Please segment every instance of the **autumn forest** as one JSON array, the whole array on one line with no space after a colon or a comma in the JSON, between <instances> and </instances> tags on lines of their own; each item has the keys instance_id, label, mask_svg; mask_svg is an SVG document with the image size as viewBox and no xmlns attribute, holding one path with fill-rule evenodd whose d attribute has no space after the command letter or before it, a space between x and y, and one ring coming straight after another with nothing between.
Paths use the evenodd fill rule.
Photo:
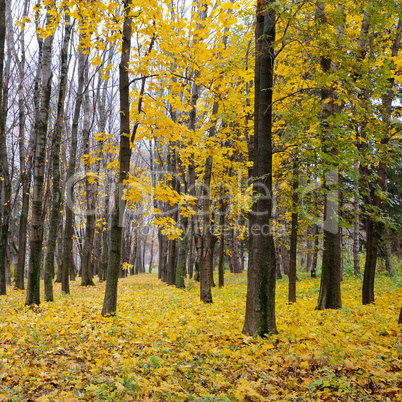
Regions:
<instances>
[{"instance_id":1,"label":"autumn forest","mask_svg":"<svg viewBox=\"0 0 402 402\"><path fill-rule=\"evenodd\" d=\"M399 1L237 0L0 0L0 275L0 401L402 401L402 154L401 150L402 112L402 5Z\"/></svg>"}]
</instances>

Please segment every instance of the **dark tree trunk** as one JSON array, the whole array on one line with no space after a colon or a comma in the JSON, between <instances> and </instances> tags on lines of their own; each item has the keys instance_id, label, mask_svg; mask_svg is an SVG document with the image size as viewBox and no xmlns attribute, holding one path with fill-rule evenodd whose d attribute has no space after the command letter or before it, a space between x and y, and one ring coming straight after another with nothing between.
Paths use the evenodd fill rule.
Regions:
<instances>
[{"instance_id":1,"label":"dark tree trunk","mask_svg":"<svg viewBox=\"0 0 402 402\"><path fill-rule=\"evenodd\" d=\"M74 177L76 166L77 140L80 112L83 99L84 81L84 71L88 58L87 56L83 54L81 47L80 46L78 53L78 85L73 118L71 137L71 144L70 148L68 169L66 174L67 186L66 188L67 198L65 206L65 220L63 244L62 286L62 291L66 294L70 294L70 285L69 287L70 276L75 274L73 270L73 245L74 223L73 219L74 189Z\"/></svg>"},{"instance_id":2,"label":"dark tree trunk","mask_svg":"<svg viewBox=\"0 0 402 402\"><path fill-rule=\"evenodd\" d=\"M238 242L237 229L233 227L232 232L232 256L233 272L236 273L240 273L242 272L239 258L239 249Z\"/></svg>"},{"instance_id":3,"label":"dark tree trunk","mask_svg":"<svg viewBox=\"0 0 402 402\"><path fill-rule=\"evenodd\" d=\"M188 217L182 217L181 222L183 229L183 238L178 241L178 260L176 276L176 288L184 288L185 284L184 280L186 275L187 248L188 236Z\"/></svg>"},{"instance_id":4,"label":"dark tree trunk","mask_svg":"<svg viewBox=\"0 0 402 402\"><path fill-rule=\"evenodd\" d=\"M6 7L5 0L0 0L0 173L2 180L1 179L0 193L1 195L1 185L3 188L3 195L2 204L0 207L0 287L0 295L6 295L6 253L8 246L8 238L11 201L11 183L7 155L6 135L5 128L5 111L3 95L3 84L4 80L3 76L5 47L6 25Z\"/></svg>"},{"instance_id":5,"label":"dark tree trunk","mask_svg":"<svg viewBox=\"0 0 402 402\"><path fill-rule=\"evenodd\" d=\"M61 136L61 132L63 124L64 110L63 111L66 90L68 63L68 50L71 34L71 28L69 15L67 12L65 15L66 24L61 59L59 93L57 108L57 115L53 138L54 144L53 159L52 163L53 181L52 207L49 224L49 232L45 265L44 281L45 297L45 301L53 301L53 289L54 267L56 244L60 211L61 198L60 179L60 158Z\"/></svg>"},{"instance_id":6,"label":"dark tree trunk","mask_svg":"<svg viewBox=\"0 0 402 402\"><path fill-rule=\"evenodd\" d=\"M298 214L297 210L298 206L298 185L297 170L298 168L296 160L293 165L293 172L294 176L292 186L292 204L291 225L290 248L290 258L289 273L288 277L289 279L288 300L290 304L296 302L296 278L297 256L297 248L298 226Z\"/></svg>"},{"instance_id":7,"label":"dark tree trunk","mask_svg":"<svg viewBox=\"0 0 402 402\"><path fill-rule=\"evenodd\" d=\"M56 282L61 284L62 280L62 274L63 254L63 235L64 231L63 218L62 216L59 216L60 221L58 227L57 251L57 269Z\"/></svg>"},{"instance_id":8,"label":"dark tree trunk","mask_svg":"<svg viewBox=\"0 0 402 402\"><path fill-rule=\"evenodd\" d=\"M401 308L399 316L398 323L398 324L402 324L402 306Z\"/></svg>"},{"instance_id":9,"label":"dark tree trunk","mask_svg":"<svg viewBox=\"0 0 402 402\"><path fill-rule=\"evenodd\" d=\"M360 273L360 259L359 255L360 247L360 218L359 203L357 199L354 206L355 218L353 232L353 253L354 271L354 275L359 277Z\"/></svg>"},{"instance_id":10,"label":"dark tree trunk","mask_svg":"<svg viewBox=\"0 0 402 402\"><path fill-rule=\"evenodd\" d=\"M225 206L223 201L221 201L220 222L219 220L220 226L220 234L219 251L218 274L218 287L220 288L224 286L224 274L225 268L224 270L225 250L225 229L224 231L225 217L224 210Z\"/></svg>"},{"instance_id":11,"label":"dark tree trunk","mask_svg":"<svg viewBox=\"0 0 402 402\"><path fill-rule=\"evenodd\" d=\"M317 309L335 308L341 308L341 289L340 284L341 280L340 241L341 239L338 220L339 205L340 201L337 187L339 182L338 166L336 162L337 154L337 150L333 143L335 135L331 126L328 122L333 116L338 115L341 111L341 107L337 99L337 94L335 90L332 86L325 86L321 88L321 112L320 117L323 140L323 149L327 157L335 161L332 167L332 171L328 172L325 178L327 188L324 197L324 245L322 271ZM322 55L320 61L321 69L324 74L329 75L339 67L326 55ZM327 22L325 10L325 4L321 2L316 2L316 18L318 25L325 29ZM343 26L336 27L337 34L341 35L343 31Z\"/></svg>"},{"instance_id":12,"label":"dark tree trunk","mask_svg":"<svg viewBox=\"0 0 402 402\"><path fill-rule=\"evenodd\" d=\"M364 270L363 286L362 291L362 299L363 305L374 303L375 299L374 294L374 283L377 260L378 250L378 239L379 235L378 230L378 222L373 221L369 215L366 220L366 232L367 236L366 247L366 258Z\"/></svg>"},{"instance_id":13,"label":"dark tree trunk","mask_svg":"<svg viewBox=\"0 0 402 402\"><path fill-rule=\"evenodd\" d=\"M318 225L314 224L314 246L312 258L311 275L312 279L317 277L317 264L318 260L319 240L319 232Z\"/></svg>"},{"instance_id":14,"label":"dark tree trunk","mask_svg":"<svg viewBox=\"0 0 402 402\"><path fill-rule=\"evenodd\" d=\"M338 210L338 199L332 200L333 196L327 195L324 210L324 246L320 287L320 292L318 302L317 309L337 309L342 307L341 298L341 285L340 248L340 232L337 220ZM335 177L332 181L337 182ZM327 193L330 193L329 188ZM333 173L337 176L339 174Z\"/></svg>"},{"instance_id":15,"label":"dark tree trunk","mask_svg":"<svg viewBox=\"0 0 402 402\"><path fill-rule=\"evenodd\" d=\"M44 38L41 83L42 90L40 102L40 108L39 119L35 122L36 140L36 146L34 158L34 178L31 217L31 240L27 290L25 305L40 305L40 279L42 255L43 231L43 207L45 166L46 152L46 139L48 124L51 91L52 75L51 62L53 35ZM50 15L48 12L47 17L47 25L50 25Z\"/></svg>"},{"instance_id":16,"label":"dark tree trunk","mask_svg":"<svg viewBox=\"0 0 402 402\"><path fill-rule=\"evenodd\" d=\"M117 308L117 291L121 260L121 247L123 218L125 206L125 202L121 199L123 183L129 173L130 167L131 150L130 145L130 120L129 116L130 112L129 91L129 72L128 72L130 56L132 26L131 9L131 0L124 0L124 20L122 44L121 59L119 68L120 110L120 149L119 154L120 168L119 173L118 188L115 195L114 205L114 209L111 215L111 234L106 286L102 311L102 315L114 315Z\"/></svg>"},{"instance_id":17,"label":"dark tree trunk","mask_svg":"<svg viewBox=\"0 0 402 402\"><path fill-rule=\"evenodd\" d=\"M264 192L264 196L259 196L254 203L250 216L250 259L249 263L245 322L243 332L252 335L277 334L275 311L275 295L276 273L275 252L274 243L271 231L272 203L272 103L273 87L274 57L275 26L276 14L270 0L257 2L257 18L255 35L256 39L255 90L255 115L253 167L253 194Z\"/></svg>"},{"instance_id":18,"label":"dark tree trunk","mask_svg":"<svg viewBox=\"0 0 402 402\"><path fill-rule=\"evenodd\" d=\"M81 286L94 286L93 277L93 260L94 242L96 219L96 184L92 176L92 180L90 180L88 176L91 167L90 158L90 127L89 92L86 90L83 98L83 127L82 134L84 145L84 152L83 159L86 175L85 184L86 206L86 222L83 243L82 261L81 270ZM89 82L89 67L87 63L84 70L84 85L88 86Z\"/></svg>"},{"instance_id":19,"label":"dark tree trunk","mask_svg":"<svg viewBox=\"0 0 402 402\"><path fill-rule=\"evenodd\" d=\"M24 282L24 278L26 255L27 233L29 206L30 176L27 171L28 167L28 163L26 161L26 153L24 144L25 140L25 101L24 90L25 66L26 57L25 54L25 31L20 32L20 45L23 50L21 53L21 58L18 64L19 72L18 98L19 108L19 141L18 139L20 158L20 179L22 187L22 200L21 213L19 223L18 257L15 274L15 287L21 290L25 288ZM25 0L24 5L24 17L28 15L28 0ZM34 141L31 134L30 142L33 143ZM35 93L37 89L37 85L35 85Z\"/></svg>"},{"instance_id":20,"label":"dark tree trunk","mask_svg":"<svg viewBox=\"0 0 402 402\"><path fill-rule=\"evenodd\" d=\"M375 273L378 249L379 235L379 223L374 221L369 214L367 218L367 253L364 273L362 295L362 301L363 305L369 304L374 302L374 285ZM388 87L386 93L384 93L382 101L383 108L382 113L382 119L385 124L387 135L381 139L381 147L385 147L391 137L393 125L391 122L392 108L392 104L394 100L394 96L395 77L388 78ZM383 192L386 188L386 163L381 159L378 164L376 188L369 188L370 204L374 206L378 212L383 208L380 196L377 194L378 188ZM402 27L402 19L400 16L396 30L396 35L391 51L392 57L397 58L400 46Z\"/></svg>"}]
</instances>

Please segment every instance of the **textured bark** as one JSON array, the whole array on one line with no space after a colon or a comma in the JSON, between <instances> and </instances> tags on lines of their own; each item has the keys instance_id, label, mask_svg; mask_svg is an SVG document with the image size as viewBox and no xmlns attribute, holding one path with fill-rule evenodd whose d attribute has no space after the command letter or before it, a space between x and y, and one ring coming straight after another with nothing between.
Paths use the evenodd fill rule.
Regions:
<instances>
[{"instance_id":1,"label":"textured bark","mask_svg":"<svg viewBox=\"0 0 402 402\"><path fill-rule=\"evenodd\" d=\"M213 249L215 241L213 234L211 233L210 220L210 205L211 201L209 192L212 170L213 156L208 156L205 164L203 193L202 222L203 227L202 234L198 233L197 237L201 246L199 252L200 291L200 299L205 303L212 303L211 282L212 284L211 276L213 265Z\"/></svg>"},{"instance_id":2,"label":"textured bark","mask_svg":"<svg viewBox=\"0 0 402 402\"><path fill-rule=\"evenodd\" d=\"M341 107L337 101L337 94L335 90L332 86L324 86L321 90L321 112L320 116L322 131L324 142L324 151L329 159L334 160L332 167L333 171L328 173L328 177L326 177L326 191L324 195L324 245L322 271L317 309L335 308L341 308L341 289L340 285L341 279L340 250L340 234L338 218L339 204L339 195L336 187L339 182L339 177L336 160L337 154L337 150L333 143L334 133L328 121L341 112ZM339 68L338 63L334 63L327 55L322 55L320 61L321 69L324 74L331 75L331 73ZM316 20L319 26L325 29L327 23L324 3L316 2ZM336 28L338 34L343 35L343 25Z\"/></svg>"},{"instance_id":3,"label":"textured bark","mask_svg":"<svg viewBox=\"0 0 402 402\"><path fill-rule=\"evenodd\" d=\"M89 181L88 176L90 172L90 164L89 160L90 156L90 127L89 92L86 91L83 98L83 127L82 134L84 146L84 153L83 158L86 175L85 184L86 206L86 221L83 244L81 275L81 286L94 286L93 277L93 256L96 212L95 208L96 204L96 184ZM84 70L84 85L88 85L88 77L89 67L87 63Z\"/></svg>"},{"instance_id":4,"label":"textured bark","mask_svg":"<svg viewBox=\"0 0 402 402\"><path fill-rule=\"evenodd\" d=\"M6 253L8 246L8 238L11 201L11 183L7 155L5 124L5 111L3 93L3 76L5 47L6 25L6 7L5 0L0 0L0 170L1 184L3 188L3 197L0 209L0 291L0 295L6 295Z\"/></svg>"},{"instance_id":5,"label":"textured bark","mask_svg":"<svg viewBox=\"0 0 402 402\"><path fill-rule=\"evenodd\" d=\"M44 279L45 301L53 301L53 289L54 267L56 244L60 211L61 199L60 176L60 159L61 133L64 117L64 105L66 90L68 66L68 50L71 34L71 26L69 22L69 16L67 12L65 18L66 22L64 39L61 54L60 80L56 122L53 136L54 146L52 166L53 178L53 183L52 206L49 223L49 233L48 237Z\"/></svg>"},{"instance_id":6,"label":"textured bark","mask_svg":"<svg viewBox=\"0 0 402 402\"><path fill-rule=\"evenodd\" d=\"M225 214L224 212L226 208L226 204L223 199L222 201L221 199L220 217L219 221L221 233L220 232L219 251L218 274L218 287L220 288L224 286L224 274L225 268L224 270L225 250L225 233L224 229L225 219Z\"/></svg>"},{"instance_id":7,"label":"textured bark","mask_svg":"<svg viewBox=\"0 0 402 402\"><path fill-rule=\"evenodd\" d=\"M359 277L360 273L360 259L359 255L360 247L360 212L359 203L356 199L354 207L355 217L355 218L353 230L353 255L354 271L354 275Z\"/></svg>"},{"instance_id":8,"label":"textured bark","mask_svg":"<svg viewBox=\"0 0 402 402\"><path fill-rule=\"evenodd\" d=\"M299 185L297 175L297 161L295 161L293 165L293 172L294 176L292 186L292 204L291 225L290 248L290 256L289 273L288 277L289 279L288 300L290 304L296 302L296 278L297 256L297 248L298 226L298 214L297 210L298 206L298 187Z\"/></svg>"},{"instance_id":9,"label":"textured bark","mask_svg":"<svg viewBox=\"0 0 402 402\"><path fill-rule=\"evenodd\" d=\"M319 239L319 232L318 225L315 224L313 227L314 243L313 253L312 256L311 275L312 278L316 278L317 264L318 259Z\"/></svg>"},{"instance_id":10,"label":"textured bark","mask_svg":"<svg viewBox=\"0 0 402 402\"><path fill-rule=\"evenodd\" d=\"M327 223L324 227L324 248L322 266L322 270L320 286L320 290L317 309L336 309L342 307L341 298L341 291L340 242L340 232L337 220L338 218L338 199L332 200L327 196L324 211L324 219Z\"/></svg>"},{"instance_id":11,"label":"textured bark","mask_svg":"<svg viewBox=\"0 0 402 402\"><path fill-rule=\"evenodd\" d=\"M369 304L374 302L374 282L378 251L379 235L379 224L369 215L367 218L366 228L367 232L367 251L363 282L362 295L362 301L363 305ZM391 125L392 103L394 99L394 95L395 77L389 78L387 91L383 96L382 102L383 106L382 117L387 135L381 139L381 147L385 146L391 137L392 123ZM377 194L378 189L385 191L386 187L386 163L383 159L378 162L376 188L370 188L370 204L374 206L378 212L383 208L380 196ZM400 16L396 30L397 33L393 44L391 54L395 59L398 55L400 46L402 27L402 19Z\"/></svg>"},{"instance_id":12,"label":"textured bark","mask_svg":"<svg viewBox=\"0 0 402 402\"><path fill-rule=\"evenodd\" d=\"M63 244L62 286L62 291L66 294L70 294L70 288L69 283L71 274L74 274L73 265L73 236L74 232L73 221L73 209L72 211L74 195L73 196L74 182L69 182L67 189L67 198L65 208L65 220ZM75 173L76 165L77 141L78 127L82 102L83 101L84 79L84 69L88 59L87 55L84 55L81 48L79 48L78 55L78 84L75 102L74 112L71 135L71 145L69 151L69 161L66 178L67 181L72 180Z\"/></svg>"},{"instance_id":13,"label":"textured bark","mask_svg":"<svg viewBox=\"0 0 402 402\"><path fill-rule=\"evenodd\" d=\"M255 85L255 114L253 166L252 174L254 179L253 186L254 194L264 189L268 193L260 197L254 202L250 217L250 259L249 263L245 322L243 332L252 335L261 335L277 333L275 313L275 294L276 274L275 251L273 237L271 231L272 203L271 195L272 191L272 107L274 58L275 25L276 17L275 10L271 7L272 1L257 2L257 17L255 34L256 42ZM268 226L268 230L263 230Z\"/></svg>"},{"instance_id":14,"label":"textured bark","mask_svg":"<svg viewBox=\"0 0 402 402\"><path fill-rule=\"evenodd\" d=\"M402 306L401 308L399 316L398 323L398 324L402 324Z\"/></svg>"},{"instance_id":15,"label":"textured bark","mask_svg":"<svg viewBox=\"0 0 402 402\"><path fill-rule=\"evenodd\" d=\"M233 272L236 273L241 273L242 271L240 263L239 254L239 248L238 233L236 228L232 228L232 254Z\"/></svg>"},{"instance_id":16,"label":"textured bark","mask_svg":"<svg viewBox=\"0 0 402 402\"><path fill-rule=\"evenodd\" d=\"M129 93L129 74L128 70L130 57L132 27L131 8L132 0L124 0L124 21L122 42L121 61L119 67L120 116L120 143L119 160L120 164L118 186L114 199L114 209L111 215L111 234L106 286L102 311L103 316L115 314L117 307L117 291L121 260L121 251L122 227L125 205L125 201L121 199L123 182L129 173L131 153L130 140L130 121L129 114L130 110Z\"/></svg>"},{"instance_id":17,"label":"textured bark","mask_svg":"<svg viewBox=\"0 0 402 402\"><path fill-rule=\"evenodd\" d=\"M189 222L187 217L181 217L181 224L183 228L184 233L183 235L183 239L178 240L178 259L176 277L176 288L184 288L185 284L184 280L186 275L187 248L188 238L189 240L188 233L188 226Z\"/></svg>"},{"instance_id":18,"label":"textured bark","mask_svg":"<svg viewBox=\"0 0 402 402\"><path fill-rule=\"evenodd\" d=\"M42 90L41 94L39 119L35 121L36 143L36 147L34 157L34 168L33 189L31 219L31 227L30 236L31 236L27 291L25 305L40 305L40 278L42 254L43 232L43 207L44 185L46 150L46 137L47 133L51 91L52 77L52 68L51 63L53 36L52 34L44 39L42 64L41 85ZM50 14L47 14L47 25L50 24Z\"/></svg>"},{"instance_id":19,"label":"textured bark","mask_svg":"<svg viewBox=\"0 0 402 402\"><path fill-rule=\"evenodd\" d=\"M19 74L18 93L19 121L19 137L18 142L19 146L20 166L20 180L22 188L22 204L19 225L18 258L15 273L15 287L21 290L25 288L24 281L24 276L26 256L27 233L28 221L30 183L28 171L30 164L26 163L27 154L25 148L25 120L26 116L25 111L24 81L25 73L25 63L26 59L25 55L25 51L21 52L20 60L16 54L14 59L19 60L18 65ZM25 31L20 32L20 48L25 50ZM28 8L29 4L28 0L25 0L23 13L24 17L28 15ZM33 143L34 139L32 138L33 130L31 134L30 142Z\"/></svg>"}]
</instances>

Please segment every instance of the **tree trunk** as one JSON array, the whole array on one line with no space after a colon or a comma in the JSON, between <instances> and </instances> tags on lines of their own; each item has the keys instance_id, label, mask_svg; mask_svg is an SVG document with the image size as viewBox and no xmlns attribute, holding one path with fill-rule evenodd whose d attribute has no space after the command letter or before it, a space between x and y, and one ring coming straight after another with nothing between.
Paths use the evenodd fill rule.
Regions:
<instances>
[{"instance_id":1,"label":"tree trunk","mask_svg":"<svg viewBox=\"0 0 402 402\"><path fill-rule=\"evenodd\" d=\"M364 273L362 295L362 301L363 305L369 304L374 302L374 282L378 250L379 234L378 223L369 215L367 218L367 253ZM392 135L393 126L391 123L392 107L392 103L394 99L395 76L391 76L388 80L388 86L387 91L383 96L382 102L383 106L382 118L386 127L386 136L381 139L381 147L385 147ZM378 164L377 173L376 188L370 188L370 193L369 195L371 203L379 212L383 207L380 196L377 193L378 189L385 192L386 186L386 163L381 159ZM396 30L396 36L393 44L391 53L393 58L397 59L400 46L402 27L402 18L400 16Z\"/></svg>"},{"instance_id":2,"label":"tree trunk","mask_svg":"<svg viewBox=\"0 0 402 402\"><path fill-rule=\"evenodd\" d=\"M399 316L398 323L398 324L402 324L402 306L401 308Z\"/></svg>"},{"instance_id":3,"label":"tree trunk","mask_svg":"<svg viewBox=\"0 0 402 402\"><path fill-rule=\"evenodd\" d=\"M90 116L89 103L89 92L85 91L83 98L83 127L82 134L84 145L84 152L83 159L86 175L85 183L86 205L86 223L83 244L82 264L81 275L81 286L93 286L93 256L96 212L96 185L93 176L90 180L89 175L91 166L90 159L90 124L89 120ZM88 77L89 71L89 67L87 62L84 71L84 85L88 85L89 81Z\"/></svg>"},{"instance_id":4,"label":"tree trunk","mask_svg":"<svg viewBox=\"0 0 402 402\"><path fill-rule=\"evenodd\" d=\"M312 258L311 272L311 276L312 278L316 278L317 264L318 259L319 241L319 230L318 225L314 224L313 229L314 242Z\"/></svg>"},{"instance_id":5,"label":"tree trunk","mask_svg":"<svg viewBox=\"0 0 402 402\"><path fill-rule=\"evenodd\" d=\"M339 201L338 196L331 195L332 191L328 188L327 195L325 196L324 217L324 248L322 266L322 270L320 286L320 290L317 309L337 309L342 307L341 298L341 287L340 244L340 232L338 222L338 211ZM338 179L338 173L333 173L332 183L337 183Z\"/></svg>"},{"instance_id":6,"label":"tree trunk","mask_svg":"<svg viewBox=\"0 0 402 402\"><path fill-rule=\"evenodd\" d=\"M67 184L66 190L67 194L67 198L65 208L65 220L63 246L62 284L62 291L66 294L70 294L70 287L69 285L70 275L75 273L73 271L69 271L73 269L73 243L74 225L73 216L74 194L74 177L76 166L77 140L78 128L81 107L83 99L84 81L84 75L85 65L88 59L87 55L84 55L81 46L78 51L78 85L73 118L71 137L71 143L68 168L66 176Z\"/></svg>"},{"instance_id":7,"label":"tree trunk","mask_svg":"<svg viewBox=\"0 0 402 402\"><path fill-rule=\"evenodd\" d=\"M298 167L296 159L293 165L293 172L294 176L292 186L292 204L291 225L290 248L290 258L289 273L288 277L289 279L288 300L290 304L296 302L296 278L297 256L297 248L298 226L298 214L297 210L298 206L298 175L297 171Z\"/></svg>"},{"instance_id":8,"label":"tree trunk","mask_svg":"<svg viewBox=\"0 0 402 402\"><path fill-rule=\"evenodd\" d=\"M48 127L48 122L50 102L52 78L52 68L51 63L53 34L44 39L42 64L41 85L42 90L40 102L40 111L38 121L35 121L36 141L36 147L34 157L34 169L32 205L31 216L31 239L27 291L25 305L40 305L40 278L42 254L43 232L43 207L44 185L46 150L46 138ZM50 24L51 15L47 12L46 25Z\"/></svg>"},{"instance_id":9,"label":"tree trunk","mask_svg":"<svg viewBox=\"0 0 402 402\"><path fill-rule=\"evenodd\" d=\"M5 0L0 0L0 166L1 184L3 188L3 195L2 204L0 207L0 269L0 295L6 295L6 253L8 245L9 220L10 216L11 198L11 183L7 155L6 135L5 126L5 112L3 94L3 84L4 80L3 76L5 49L6 23L6 7Z\"/></svg>"},{"instance_id":10,"label":"tree trunk","mask_svg":"<svg viewBox=\"0 0 402 402\"><path fill-rule=\"evenodd\" d=\"M358 200L355 200L354 210L355 214L355 218L353 230L353 253L354 271L354 275L359 277L360 273L360 258L359 254L360 248L360 213L359 204Z\"/></svg>"},{"instance_id":11,"label":"tree trunk","mask_svg":"<svg viewBox=\"0 0 402 402\"><path fill-rule=\"evenodd\" d=\"M149 269L149 273L152 273L153 258L154 254L153 247L154 249L154 236L152 232L151 233L152 238L151 241L150 254Z\"/></svg>"},{"instance_id":12,"label":"tree trunk","mask_svg":"<svg viewBox=\"0 0 402 402\"><path fill-rule=\"evenodd\" d=\"M325 154L330 158L335 160L331 171L327 173L326 178L327 189L324 196L324 245L322 271L317 309L336 308L341 308L341 289L340 285L341 279L340 250L340 234L338 218L339 205L340 201L337 187L339 180L338 166L336 162L337 150L333 143L334 133L332 128L328 122L333 116L338 115L341 111L341 107L337 101L337 94L335 90L332 86L325 86L321 88L321 113L320 117ZM326 55L322 55L320 61L322 73L328 76L339 67L337 63L333 63ZM327 23L324 3L316 2L316 17L317 23L325 29ZM341 35L344 28L341 26L336 28L338 34Z\"/></svg>"},{"instance_id":13,"label":"tree trunk","mask_svg":"<svg viewBox=\"0 0 402 402\"><path fill-rule=\"evenodd\" d=\"M49 233L48 237L44 279L45 301L53 301L53 289L54 267L56 243L60 211L61 198L60 179L60 158L61 134L64 117L64 105L67 81L68 63L68 49L70 41L72 27L70 24L70 17L66 11L65 18L66 22L64 39L61 54L61 59L59 93L57 108L57 114L56 123L53 136L54 146L53 159L52 163L53 181L52 207L49 224Z\"/></svg>"},{"instance_id":14,"label":"tree trunk","mask_svg":"<svg viewBox=\"0 0 402 402\"><path fill-rule=\"evenodd\" d=\"M188 227L188 217L181 217L181 225L183 228L183 238L178 241L178 260L176 276L176 288L184 288L185 284L184 280L186 275L187 248L187 243L189 238Z\"/></svg>"},{"instance_id":15,"label":"tree trunk","mask_svg":"<svg viewBox=\"0 0 402 402\"><path fill-rule=\"evenodd\" d=\"M18 257L15 273L15 287L21 290L25 288L24 281L24 276L26 256L27 233L29 206L30 176L27 171L28 167L28 163L26 163L25 136L25 117L25 104L24 87L23 85L25 77L25 63L26 59L25 52L25 31L20 32L20 47L22 50L19 63L18 62L19 76L18 93L19 115L19 137L18 141L19 145L20 163L20 178L22 189L22 202L19 226ZM25 0L23 13L24 17L28 15L28 0ZM34 143L34 138L32 138L33 131L31 131L30 143ZM14 58L18 60L18 56L16 54ZM35 84L35 92L37 87Z\"/></svg>"},{"instance_id":16,"label":"tree trunk","mask_svg":"<svg viewBox=\"0 0 402 402\"><path fill-rule=\"evenodd\" d=\"M243 333L261 335L277 333L275 313L275 298L276 268L274 242L271 230L272 204L272 104L274 61L275 57L273 46L275 39L275 25L276 15L271 0L265 0L257 3L257 18L255 35L256 39L255 74L255 102L253 172L253 193L265 193L254 201L250 217L250 258L248 272L246 311Z\"/></svg>"},{"instance_id":17,"label":"tree trunk","mask_svg":"<svg viewBox=\"0 0 402 402\"><path fill-rule=\"evenodd\" d=\"M131 9L131 0L124 0L124 21L122 43L121 60L119 68L120 113L120 141L119 160L120 164L118 186L114 200L114 209L111 215L111 234L106 286L102 311L102 316L114 315L117 308L117 291L121 260L121 251L122 229L123 219L125 207L125 202L122 198L123 183L129 173L130 167L131 152L130 141L134 139L130 137L130 121L129 82L129 72L128 72L130 56L132 26Z\"/></svg>"},{"instance_id":18,"label":"tree trunk","mask_svg":"<svg viewBox=\"0 0 402 402\"><path fill-rule=\"evenodd\" d=\"M219 223L220 225L220 234L219 251L218 274L218 287L220 288L224 286L224 274L225 268L224 270L225 250L225 232L224 228L225 220L225 215L224 213L225 209L225 204L223 200L221 200L220 219Z\"/></svg>"},{"instance_id":19,"label":"tree trunk","mask_svg":"<svg viewBox=\"0 0 402 402\"><path fill-rule=\"evenodd\" d=\"M231 255L233 266L233 272L236 273L240 273L242 272L240 264L239 255L239 249L238 242L237 229L233 227L232 232L232 257Z\"/></svg>"}]
</instances>

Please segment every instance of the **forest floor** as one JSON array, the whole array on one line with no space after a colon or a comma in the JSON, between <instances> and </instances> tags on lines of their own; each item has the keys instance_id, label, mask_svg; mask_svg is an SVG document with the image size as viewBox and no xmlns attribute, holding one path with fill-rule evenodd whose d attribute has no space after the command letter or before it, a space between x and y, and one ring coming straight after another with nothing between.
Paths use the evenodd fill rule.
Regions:
<instances>
[{"instance_id":1,"label":"forest floor","mask_svg":"<svg viewBox=\"0 0 402 402\"><path fill-rule=\"evenodd\" d=\"M70 296L62 295L59 286L55 286L55 302L42 304L33 310L24 306L24 292L8 288L8 295L0 297L0 401L257 401L402 401L402 328L397 323L402 297L402 274L398 272L393 280L378 274L375 287L376 305L361 306L361 279L346 276L342 284L343 309L337 310L315 311L320 281L302 274L297 284L298 302L292 305L287 305L287 279L277 281L277 320L279 335L262 339L241 334L245 311L246 273L239 275L226 274L225 288L213 290L214 303L206 306L200 302L198 284L191 280L184 291L162 284L153 273L122 279L119 284L118 315L104 319L100 314L105 284L84 288L73 282Z\"/></svg>"}]
</instances>

